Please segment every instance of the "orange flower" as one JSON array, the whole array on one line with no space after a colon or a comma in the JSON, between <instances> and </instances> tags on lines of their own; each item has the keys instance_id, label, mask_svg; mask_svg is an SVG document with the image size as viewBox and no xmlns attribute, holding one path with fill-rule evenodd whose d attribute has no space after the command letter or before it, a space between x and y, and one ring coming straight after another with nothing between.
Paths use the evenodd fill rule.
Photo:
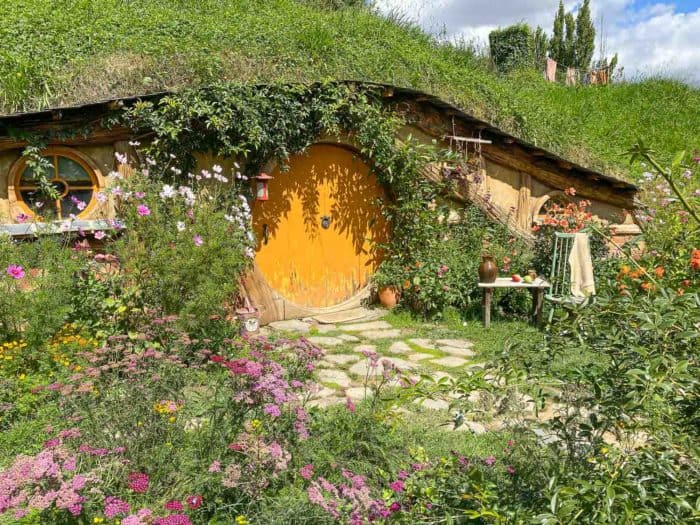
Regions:
<instances>
[{"instance_id":1,"label":"orange flower","mask_svg":"<svg viewBox=\"0 0 700 525\"><path fill-rule=\"evenodd\" d=\"M622 265L620 269L620 274L622 275L626 275L630 273L630 267L627 265Z\"/></svg>"},{"instance_id":2,"label":"orange flower","mask_svg":"<svg viewBox=\"0 0 700 525\"><path fill-rule=\"evenodd\" d=\"M656 286L649 282L644 282L640 285L642 289L643 290L649 292L654 290Z\"/></svg>"},{"instance_id":3,"label":"orange flower","mask_svg":"<svg viewBox=\"0 0 700 525\"><path fill-rule=\"evenodd\" d=\"M664 267L660 266L659 266L654 269L654 271L655 275L660 278L664 276L665 272L665 271Z\"/></svg>"},{"instance_id":4,"label":"orange flower","mask_svg":"<svg viewBox=\"0 0 700 525\"><path fill-rule=\"evenodd\" d=\"M409 280L405 280L403 284L403 288L404 290L408 290L411 286L411 282Z\"/></svg>"}]
</instances>

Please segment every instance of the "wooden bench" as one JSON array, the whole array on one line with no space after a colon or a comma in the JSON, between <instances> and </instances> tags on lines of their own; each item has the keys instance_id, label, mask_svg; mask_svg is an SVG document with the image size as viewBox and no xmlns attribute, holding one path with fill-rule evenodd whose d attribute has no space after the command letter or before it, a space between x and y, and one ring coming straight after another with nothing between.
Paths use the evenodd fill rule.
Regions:
<instances>
[{"instance_id":1,"label":"wooden bench","mask_svg":"<svg viewBox=\"0 0 700 525\"><path fill-rule=\"evenodd\" d=\"M496 288L528 289L532 296L532 318L533 322L539 325L542 320L542 316L544 300L544 291L550 287L550 283L543 279L539 278L535 279L532 283L520 282L514 282L511 278L506 277L502 278L497 278L495 282L489 283L478 283L478 287L483 289L483 321L484 327L489 327L491 318L491 306L493 291Z\"/></svg>"}]
</instances>

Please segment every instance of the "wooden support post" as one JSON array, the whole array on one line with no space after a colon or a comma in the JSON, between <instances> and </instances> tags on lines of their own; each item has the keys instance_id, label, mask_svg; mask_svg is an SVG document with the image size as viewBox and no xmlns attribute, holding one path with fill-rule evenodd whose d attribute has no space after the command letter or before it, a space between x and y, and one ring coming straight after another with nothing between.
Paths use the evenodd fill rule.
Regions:
<instances>
[{"instance_id":1,"label":"wooden support post","mask_svg":"<svg viewBox=\"0 0 700 525\"><path fill-rule=\"evenodd\" d=\"M519 228L525 231L529 231L532 220L530 213L531 188L532 180L531 176L528 173L520 172L520 185L517 212L517 223Z\"/></svg>"},{"instance_id":2,"label":"wooden support post","mask_svg":"<svg viewBox=\"0 0 700 525\"><path fill-rule=\"evenodd\" d=\"M491 306L493 290L492 288L483 288L483 310L484 308L483 317L483 324L487 329L490 325L491 319Z\"/></svg>"},{"instance_id":3,"label":"wooden support post","mask_svg":"<svg viewBox=\"0 0 700 525\"><path fill-rule=\"evenodd\" d=\"M530 290L532 297L532 321L536 326L540 326L542 323L543 310L544 298L544 288L532 288Z\"/></svg>"}]
</instances>

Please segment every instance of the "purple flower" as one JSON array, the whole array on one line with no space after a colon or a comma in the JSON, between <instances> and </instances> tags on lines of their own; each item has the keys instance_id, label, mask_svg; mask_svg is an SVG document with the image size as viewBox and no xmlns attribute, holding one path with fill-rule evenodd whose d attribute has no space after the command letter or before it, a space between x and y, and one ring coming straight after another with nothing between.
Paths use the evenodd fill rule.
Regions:
<instances>
[{"instance_id":1,"label":"purple flower","mask_svg":"<svg viewBox=\"0 0 700 525\"><path fill-rule=\"evenodd\" d=\"M403 481L399 480L395 480L397 481L392 482L389 484L389 488L395 492L399 493L403 491L405 487Z\"/></svg>"},{"instance_id":2,"label":"purple flower","mask_svg":"<svg viewBox=\"0 0 700 525\"><path fill-rule=\"evenodd\" d=\"M104 506L104 514L108 519L112 519L121 514L126 514L130 511L130 507L128 503L118 498L111 496L105 497Z\"/></svg>"},{"instance_id":3,"label":"purple flower","mask_svg":"<svg viewBox=\"0 0 700 525\"><path fill-rule=\"evenodd\" d=\"M199 236L198 234L193 237L193 242L195 246L199 247L203 245L203 241L200 235Z\"/></svg>"},{"instance_id":4,"label":"purple flower","mask_svg":"<svg viewBox=\"0 0 700 525\"><path fill-rule=\"evenodd\" d=\"M273 417L277 417L281 416L281 412L280 407L274 404L269 404L264 407L263 412Z\"/></svg>"},{"instance_id":5,"label":"purple flower","mask_svg":"<svg viewBox=\"0 0 700 525\"><path fill-rule=\"evenodd\" d=\"M401 505L397 502L394 502L390 505L389 510L391 513L395 513L397 512L401 509Z\"/></svg>"},{"instance_id":6,"label":"purple flower","mask_svg":"<svg viewBox=\"0 0 700 525\"><path fill-rule=\"evenodd\" d=\"M488 467L492 467L496 462L496 458L493 456L489 456L484 459L484 464L488 466Z\"/></svg>"},{"instance_id":7,"label":"purple flower","mask_svg":"<svg viewBox=\"0 0 700 525\"><path fill-rule=\"evenodd\" d=\"M151 212L148 206L142 204L137 207L137 212L139 216L147 216L151 214Z\"/></svg>"},{"instance_id":8,"label":"purple flower","mask_svg":"<svg viewBox=\"0 0 700 525\"><path fill-rule=\"evenodd\" d=\"M24 278L25 272L22 266L13 264L7 267L6 272L9 276L13 278L18 280Z\"/></svg>"},{"instance_id":9,"label":"purple flower","mask_svg":"<svg viewBox=\"0 0 700 525\"><path fill-rule=\"evenodd\" d=\"M23 223L29 219L30 219L30 216L23 213L21 213L16 216L16 221L19 223Z\"/></svg>"},{"instance_id":10,"label":"purple flower","mask_svg":"<svg viewBox=\"0 0 700 525\"><path fill-rule=\"evenodd\" d=\"M307 480L311 479L313 477L314 469L313 465L312 464L308 464L298 470L301 477Z\"/></svg>"}]
</instances>

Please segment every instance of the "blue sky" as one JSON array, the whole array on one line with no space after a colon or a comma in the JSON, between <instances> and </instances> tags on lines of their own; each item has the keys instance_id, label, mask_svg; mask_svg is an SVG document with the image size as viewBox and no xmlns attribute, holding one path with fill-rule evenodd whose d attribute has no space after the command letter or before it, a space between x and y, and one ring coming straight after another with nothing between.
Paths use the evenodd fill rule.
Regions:
<instances>
[{"instance_id":1,"label":"blue sky","mask_svg":"<svg viewBox=\"0 0 700 525\"><path fill-rule=\"evenodd\" d=\"M627 80L652 75L672 76L700 86L700 0L591 0L593 15L600 34L604 36L606 56L618 53ZM495 28L523 21L535 26L540 25L549 32L560 0L375 0L375 4L383 11L397 10L410 17L426 29L436 33L446 33L449 38L466 38L485 46L489 32ZM567 10L575 10L582 0L564 0Z\"/></svg>"}]
</instances>

